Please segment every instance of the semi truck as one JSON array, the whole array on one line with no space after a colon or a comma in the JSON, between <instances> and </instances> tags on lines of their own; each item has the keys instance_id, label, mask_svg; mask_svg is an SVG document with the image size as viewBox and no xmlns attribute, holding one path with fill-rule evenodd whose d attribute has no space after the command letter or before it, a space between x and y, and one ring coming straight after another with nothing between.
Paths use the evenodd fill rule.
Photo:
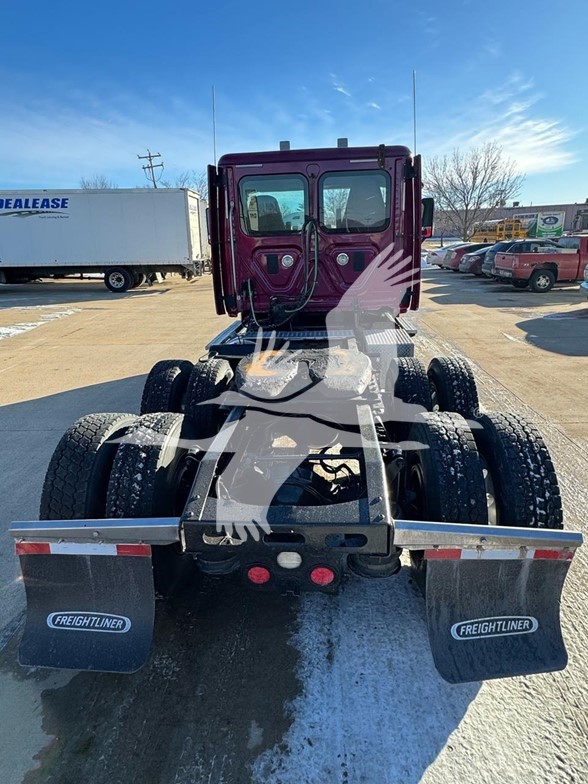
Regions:
<instances>
[{"instance_id":1,"label":"semi truck","mask_svg":"<svg viewBox=\"0 0 588 784\"><path fill-rule=\"evenodd\" d=\"M524 289L528 288L537 293L545 293L551 290L556 283L574 282L583 280L588 263L588 234L567 236L559 238L555 247L551 247L532 240L513 244L506 252L498 253L495 259L495 272L497 279L509 282L516 288Z\"/></svg>"},{"instance_id":2,"label":"semi truck","mask_svg":"<svg viewBox=\"0 0 588 784\"><path fill-rule=\"evenodd\" d=\"M59 278L77 274L102 273L108 289L115 293L123 293L139 285L155 273L176 272L188 278L200 273L210 256L206 222L206 204L196 192L186 189L102 189L98 190L52 190L0 191L0 283L18 283L47 278Z\"/></svg>"},{"instance_id":3,"label":"semi truck","mask_svg":"<svg viewBox=\"0 0 588 784\"><path fill-rule=\"evenodd\" d=\"M419 304L421 238L433 226L432 201L421 197L421 159L404 146L349 147L343 142L335 148L227 154L209 169L209 202L214 298L217 314L233 318L199 356L158 361L146 378L139 415L116 412L83 416L66 431L51 458L42 492L39 519L11 523L27 596L27 616L18 656L23 665L133 673L149 660L157 596L164 601L182 581L184 570L200 572L220 585L225 578L241 579L245 590L334 593L349 579L376 579L384 592L389 578L409 567L423 592L433 661L441 675L452 683L558 670L567 665L559 615L562 589L582 534L565 530L559 485L548 449L536 426L518 415L481 409L473 370L464 357L434 357L426 368L414 354L416 330L409 317ZM395 619L390 617L390 645L394 645ZM198 579L185 584L198 591Z\"/></svg>"}]
</instances>

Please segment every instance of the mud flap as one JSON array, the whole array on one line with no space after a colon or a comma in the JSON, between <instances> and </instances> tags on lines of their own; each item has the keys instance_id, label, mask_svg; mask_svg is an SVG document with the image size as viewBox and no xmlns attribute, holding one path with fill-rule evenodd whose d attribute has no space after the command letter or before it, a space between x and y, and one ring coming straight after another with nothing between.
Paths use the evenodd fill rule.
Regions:
<instances>
[{"instance_id":1,"label":"mud flap","mask_svg":"<svg viewBox=\"0 0 588 784\"><path fill-rule=\"evenodd\" d=\"M561 631L559 616L562 588L571 561L558 555L542 558L518 558L506 560L499 558L439 558L434 550L426 562L426 597L429 638L435 665L444 679L452 683L457 683L561 670L567 666L567 655Z\"/></svg>"},{"instance_id":2,"label":"mud flap","mask_svg":"<svg viewBox=\"0 0 588 784\"><path fill-rule=\"evenodd\" d=\"M27 617L19 652L19 660L22 665L111 672L130 673L142 668L149 656L154 624L154 589L150 546L142 544L94 544L22 542L15 546L20 559L27 598Z\"/></svg>"}]
</instances>

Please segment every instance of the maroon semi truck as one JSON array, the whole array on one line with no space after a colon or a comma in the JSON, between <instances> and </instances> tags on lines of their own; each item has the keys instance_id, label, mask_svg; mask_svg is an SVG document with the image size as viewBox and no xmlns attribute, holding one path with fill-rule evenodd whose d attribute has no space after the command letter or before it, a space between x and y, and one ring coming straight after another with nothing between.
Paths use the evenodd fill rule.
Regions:
<instances>
[{"instance_id":1,"label":"maroon semi truck","mask_svg":"<svg viewBox=\"0 0 588 784\"><path fill-rule=\"evenodd\" d=\"M517 288L523 289L529 287L532 291L540 293L548 292L557 283L575 282L584 279L584 272L588 264L588 234L562 237L557 242L557 247L553 248L528 240L515 243L507 252L496 254L495 263L496 276L501 280L507 281Z\"/></svg>"},{"instance_id":2,"label":"maroon semi truck","mask_svg":"<svg viewBox=\"0 0 588 784\"><path fill-rule=\"evenodd\" d=\"M536 427L514 414L481 412L473 372L463 357L435 357L426 368L414 355L413 328L402 314L419 306L421 235L431 232L432 203L421 199L420 158L401 145L330 149L290 150L225 155L209 172L210 232L216 310L234 318L197 359L160 360L146 378L140 414L87 414L67 429L51 460L42 492L40 521L16 522L11 526L27 592L27 617L19 658L26 665L125 672L137 671L150 656L156 596L167 597L186 569L199 571L206 580L239 579L251 590L335 592L349 577L386 580L402 569L401 552L406 551L426 597L429 637L435 665L448 681L459 682L562 669L568 661L559 622L560 591L581 535L564 531L560 494L550 456Z\"/></svg>"}]
</instances>

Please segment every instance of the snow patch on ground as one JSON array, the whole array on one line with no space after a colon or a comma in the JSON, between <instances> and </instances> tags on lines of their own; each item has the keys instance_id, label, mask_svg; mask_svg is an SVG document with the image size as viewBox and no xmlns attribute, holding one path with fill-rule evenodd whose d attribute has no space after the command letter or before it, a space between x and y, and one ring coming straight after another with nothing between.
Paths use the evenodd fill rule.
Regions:
<instances>
[{"instance_id":1,"label":"snow patch on ground","mask_svg":"<svg viewBox=\"0 0 588 784\"><path fill-rule=\"evenodd\" d=\"M299 678L303 689L290 706L293 721L282 745L261 754L253 768L253 781L257 784L318 784L342 782L361 784L417 783L436 758L460 723L479 689L479 684L452 686L441 679L435 670L428 643L424 600L409 578L409 571L406 567L400 574L391 578L371 581L353 577L338 597L313 594L303 596L299 616L299 628L292 641L300 652Z\"/></svg>"},{"instance_id":2,"label":"snow patch on ground","mask_svg":"<svg viewBox=\"0 0 588 784\"><path fill-rule=\"evenodd\" d=\"M62 309L58 310L52 309L56 306L29 306L27 307L14 308L18 311L41 311L39 315L39 320L35 321L21 322L8 326L0 327L0 340L23 334L44 325L79 312L79 309Z\"/></svg>"}]
</instances>

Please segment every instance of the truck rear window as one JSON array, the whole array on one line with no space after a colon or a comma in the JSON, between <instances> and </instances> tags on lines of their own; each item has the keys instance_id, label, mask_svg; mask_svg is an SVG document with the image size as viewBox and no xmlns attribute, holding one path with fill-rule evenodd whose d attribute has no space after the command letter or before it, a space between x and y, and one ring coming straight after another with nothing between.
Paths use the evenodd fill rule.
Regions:
<instances>
[{"instance_id":1,"label":"truck rear window","mask_svg":"<svg viewBox=\"0 0 588 784\"><path fill-rule=\"evenodd\" d=\"M308 185L304 175L274 175L244 176L239 183L241 227L245 233L253 236L268 235L275 236L292 234L298 232L302 229L308 209Z\"/></svg>"},{"instance_id":2,"label":"truck rear window","mask_svg":"<svg viewBox=\"0 0 588 784\"><path fill-rule=\"evenodd\" d=\"M333 233L346 233L377 232L386 229L390 222L390 176L386 171L370 171L336 172L322 175L319 186L320 222L322 230Z\"/></svg>"}]
</instances>

